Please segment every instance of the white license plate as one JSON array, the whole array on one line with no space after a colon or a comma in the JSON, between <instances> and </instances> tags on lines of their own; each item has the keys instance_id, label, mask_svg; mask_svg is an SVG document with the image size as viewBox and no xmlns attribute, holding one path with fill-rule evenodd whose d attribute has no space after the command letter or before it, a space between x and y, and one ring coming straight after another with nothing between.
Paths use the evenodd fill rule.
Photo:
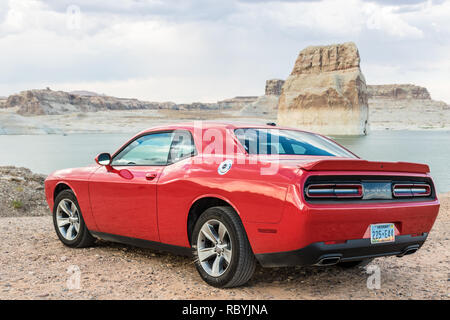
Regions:
<instances>
[{"instance_id":1,"label":"white license plate","mask_svg":"<svg viewBox=\"0 0 450 320\"><path fill-rule=\"evenodd\" d=\"M394 242L395 240L395 228L393 223L387 223L383 224L375 224L370 226L371 242L373 244L379 243Z\"/></svg>"}]
</instances>

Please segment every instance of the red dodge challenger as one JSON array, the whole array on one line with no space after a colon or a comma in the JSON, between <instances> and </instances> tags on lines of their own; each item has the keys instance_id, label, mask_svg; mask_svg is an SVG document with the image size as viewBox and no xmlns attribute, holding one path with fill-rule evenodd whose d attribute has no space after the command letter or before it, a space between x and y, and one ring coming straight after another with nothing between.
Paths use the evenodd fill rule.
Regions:
<instances>
[{"instance_id":1,"label":"red dodge challenger","mask_svg":"<svg viewBox=\"0 0 450 320\"><path fill-rule=\"evenodd\" d=\"M46 197L53 214L54 227L59 238L68 247L85 247L93 244L96 238L143 247L149 247L193 256L199 274L209 284L218 287L232 287L244 284L251 278L257 263L265 267L307 265L352 267L365 264L373 258L392 255L400 257L413 253L421 247L430 232L439 210L439 203L428 165L400 162L377 162L362 160L348 150L324 136L293 129L277 127L273 124L264 126L194 122L194 123L156 127L139 133L112 155L104 152L96 157L96 165L83 168L60 170L50 175L45 182Z\"/></svg>"}]
</instances>

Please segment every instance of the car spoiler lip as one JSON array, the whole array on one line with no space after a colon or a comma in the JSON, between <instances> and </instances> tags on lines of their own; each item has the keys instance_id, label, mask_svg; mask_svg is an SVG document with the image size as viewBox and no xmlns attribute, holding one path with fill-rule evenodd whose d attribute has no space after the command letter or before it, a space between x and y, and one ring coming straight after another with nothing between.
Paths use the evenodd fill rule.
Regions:
<instances>
[{"instance_id":1,"label":"car spoiler lip","mask_svg":"<svg viewBox=\"0 0 450 320\"><path fill-rule=\"evenodd\" d=\"M308 171L373 171L396 172L400 172L421 173L426 174L430 172L429 166L425 164L405 162L386 162L372 161L353 159L337 159L335 160L320 160L312 162L308 162L297 164L302 169Z\"/></svg>"}]
</instances>

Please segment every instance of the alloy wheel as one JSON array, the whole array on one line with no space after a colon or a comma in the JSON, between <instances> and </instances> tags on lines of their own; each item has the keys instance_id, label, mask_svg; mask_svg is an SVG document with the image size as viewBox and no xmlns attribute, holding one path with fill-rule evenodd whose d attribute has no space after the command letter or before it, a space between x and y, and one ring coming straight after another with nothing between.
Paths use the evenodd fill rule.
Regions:
<instances>
[{"instance_id":1,"label":"alloy wheel","mask_svg":"<svg viewBox=\"0 0 450 320\"><path fill-rule=\"evenodd\" d=\"M210 276L217 277L221 276L227 269L231 263L232 253L232 245L230 236L228 231L224 224L217 220L209 220L203 224L198 235L197 244L197 251L198 259L202 267Z\"/></svg>"},{"instance_id":2,"label":"alloy wheel","mask_svg":"<svg viewBox=\"0 0 450 320\"><path fill-rule=\"evenodd\" d=\"M64 199L59 202L56 213L56 219L57 225L61 235L67 240L71 241L75 239L80 231L80 216L77 207L73 201L69 199Z\"/></svg>"}]
</instances>

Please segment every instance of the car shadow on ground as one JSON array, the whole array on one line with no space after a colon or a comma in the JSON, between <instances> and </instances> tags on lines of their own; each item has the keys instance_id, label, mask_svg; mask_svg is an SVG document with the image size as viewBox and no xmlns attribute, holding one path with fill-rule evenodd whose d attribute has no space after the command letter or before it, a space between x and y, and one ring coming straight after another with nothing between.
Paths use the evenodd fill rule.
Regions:
<instances>
[{"instance_id":1,"label":"car shadow on ground","mask_svg":"<svg viewBox=\"0 0 450 320\"><path fill-rule=\"evenodd\" d=\"M338 266L328 266L326 267L310 266L282 267L278 268L264 268L258 266L252 279L254 281L260 284L291 282L305 282L313 280L339 283L346 281L360 280L367 277L366 269L362 267L356 267L348 270Z\"/></svg>"},{"instance_id":2,"label":"car shadow on ground","mask_svg":"<svg viewBox=\"0 0 450 320\"><path fill-rule=\"evenodd\" d=\"M278 284L282 286L289 286L294 285L298 287L307 286L320 286L322 291L334 290L338 286L343 286L361 284L365 286L368 275L366 271L366 267L358 267L347 269L337 266L318 267L318 266L305 267L299 266L294 267L264 268L258 264L253 277L245 287L250 288L263 287L269 285ZM173 269L177 271L181 268L186 275L190 277L194 275L193 279L201 280L197 275L192 257L188 257L175 255L169 253L151 249L134 247L123 244L98 240L95 246L106 252L118 251L134 255L134 258L157 260L157 263L165 264L170 263Z\"/></svg>"}]
</instances>

